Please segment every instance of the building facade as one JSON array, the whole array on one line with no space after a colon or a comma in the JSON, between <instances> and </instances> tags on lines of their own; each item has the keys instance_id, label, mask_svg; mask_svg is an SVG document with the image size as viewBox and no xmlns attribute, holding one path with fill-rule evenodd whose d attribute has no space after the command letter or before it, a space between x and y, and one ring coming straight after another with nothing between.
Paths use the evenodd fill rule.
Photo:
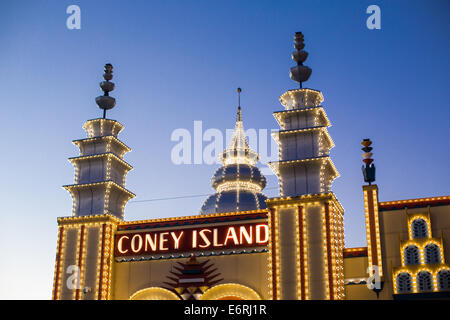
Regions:
<instances>
[{"instance_id":1,"label":"building facade","mask_svg":"<svg viewBox=\"0 0 450 320\"><path fill-rule=\"evenodd\" d=\"M125 204L135 195L126 188L126 175L132 168L123 158L130 149L118 136L123 127L119 122L106 118L106 111L114 107L115 99L109 95L114 89L112 64L105 65L104 81L100 85L104 93L95 100L103 112L103 118L88 120L83 127L87 133L87 138L72 141L80 150L80 155L69 159L75 167L74 184L63 186L73 197L72 216L58 218L58 233L52 298L56 300L150 299L165 300L217 300L221 299L268 300L416 299L450 297L450 205L450 196L383 202L379 202L370 139L363 140L364 180L369 184L363 186L362 196L364 200L367 237L367 248L344 248L344 210L332 191L331 183L339 174L328 153L334 144L327 130L330 124L322 104L324 99L320 91L303 87L312 70L303 64L308 57L301 32L295 34L292 58L297 63L291 70L291 78L299 84L299 88L287 91L279 98L284 110L273 112L280 129L272 135L279 145L279 160L269 164L279 179L280 197L268 198L262 193L267 181L257 167L258 154L250 148L244 132L241 107L239 102L234 135L231 143L219 157L223 165L213 174L212 185L217 192L206 199L198 215L138 221L125 221Z\"/></svg>"}]
</instances>

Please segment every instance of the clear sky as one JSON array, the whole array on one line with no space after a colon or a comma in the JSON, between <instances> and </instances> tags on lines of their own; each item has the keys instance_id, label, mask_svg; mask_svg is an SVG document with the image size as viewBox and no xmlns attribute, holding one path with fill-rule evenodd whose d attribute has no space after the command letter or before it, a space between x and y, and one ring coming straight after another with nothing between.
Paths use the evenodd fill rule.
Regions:
<instances>
[{"instance_id":1,"label":"clear sky","mask_svg":"<svg viewBox=\"0 0 450 320\"><path fill-rule=\"evenodd\" d=\"M218 164L176 165L171 161L171 151L175 144L170 138L174 130L184 128L193 133L194 120L202 121L203 129L214 128L224 131L234 127L237 100L236 88L241 86L244 128L278 129L272 113L283 109L277 100L282 93L297 86L289 77L294 32L303 31L309 56L306 63L314 72L305 87L321 90L325 99L324 106L332 125L329 131L336 145L331 151L332 158L341 175L333 184L333 189L345 209L345 238L347 247L366 245L363 207L360 141L364 138L372 138L381 201L449 194L449 147L450 1L421 1L260 1L27 1L0 1L0 117L2 182L0 186L0 251L0 299L50 299L56 249L57 217L71 215L72 201L70 195L60 186L73 183L74 171L67 158L79 155L71 140L86 137L82 125L86 120L102 116L93 99L102 93L97 83L102 80L103 65L108 62L114 65L116 107L107 116L121 122L125 128L119 137L134 150L124 158L135 168L127 176L127 188L137 195L135 201L213 193L210 182ZM130 202L125 209L126 220L189 215L196 214L206 196L167 201ZM68 30L66 8L73 3L81 7L81 30ZM381 7L381 30L368 30L366 8L373 3ZM277 196L277 179L269 174L267 196Z\"/></svg>"}]
</instances>

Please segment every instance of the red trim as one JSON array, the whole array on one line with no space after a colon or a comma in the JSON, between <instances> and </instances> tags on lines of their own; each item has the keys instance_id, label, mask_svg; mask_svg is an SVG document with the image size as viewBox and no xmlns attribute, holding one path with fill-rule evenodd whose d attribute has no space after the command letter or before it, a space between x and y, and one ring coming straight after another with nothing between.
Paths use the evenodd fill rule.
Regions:
<instances>
[{"instance_id":1,"label":"red trim","mask_svg":"<svg viewBox=\"0 0 450 320\"><path fill-rule=\"evenodd\" d=\"M276 245L277 245L276 240L276 211L275 209L271 209L271 242L272 270L272 292L273 300L277 300L278 298L277 293L278 289L277 284L277 272L276 267L277 263L276 250L277 250Z\"/></svg>"},{"instance_id":2,"label":"red trim","mask_svg":"<svg viewBox=\"0 0 450 320\"><path fill-rule=\"evenodd\" d=\"M330 220L329 204L327 201L325 204L325 214L326 236L326 244L327 256L328 278L328 284L329 288L330 300L335 300L334 293L333 273L332 266L332 256L331 241Z\"/></svg>"},{"instance_id":3,"label":"red trim","mask_svg":"<svg viewBox=\"0 0 450 320\"><path fill-rule=\"evenodd\" d=\"M57 293L59 285L60 275L61 258L62 248L62 243L64 232L64 227L60 227L60 230L58 242L58 249L56 265L56 272L54 285L53 292L53 300L55 300L59 297L57 297Z\"/></svg>"},{"instance_id":4,"label":"red trim","mask_svg":"<svg viewBox=\"0 0 450 320\"><path fill-rule=\"evenodd\" d=\"M305 271L304 250L304 244L303 223L303 208L302 206L298 206L298 216L299 226L298 230L299 236L299 253L300 271L299 269L300 275L301 297L300 295L301 300L306 300L306 296L305 285L306 282L305 277Z\"/></svg>"},{"instance_id":5,"label":"red trim","mask_svg":"<svg viewBox=\"0 0 450 320\"><path fill-rule=\"evenodd\" d=\"M100 300L102 296L101 297L102 292L103 272L103 262L104 252L105 238L106 228L106 224L103 224L102 227L102 236L101 247L100 266L99 280L98 295L98 300Z\"/></svg>"},{"instance_id":6,"label":"red trim","mask_svg":"<svg viewBox=\"0 0 450 320\"><path fill-rule=\"evenodd\" d=\"M78 275L80 279L81 278L82 270L83 264L82 266L83 261L84 241L85 231L85 227L86 226L82 225L80 231L81 232L80 237L79 249L78 264L80 274ZM75 301L80 299L81 289L77 288L76 291Z\"/></svg>"}]
</instances>

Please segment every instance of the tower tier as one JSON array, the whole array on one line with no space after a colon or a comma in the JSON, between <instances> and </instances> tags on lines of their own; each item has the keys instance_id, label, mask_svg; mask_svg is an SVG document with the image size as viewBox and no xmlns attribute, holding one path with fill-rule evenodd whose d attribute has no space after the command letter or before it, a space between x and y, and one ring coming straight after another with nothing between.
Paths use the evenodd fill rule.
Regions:
<instances>
[{"instance_id":1,"label":"tower tier","mask_svg":"<svg viewBox=\"0 0 450 320\"><path fill-rule=\"evenodd\" d=\"M328 155L330 149L334 147L334 143L329 134L325 126L319 126L321 127L316 127L300 129L282 130L272 133L272 137L276 140L279 146L279 157L280 161L288 161L293 160L314 158Z\"/></svg>"},{"instance_id":2,"label":"tower tier","mask_svg":"<svg viewBox=\"0 0 450 320\"><path fill-rule=\"evenodd\" d=\"M84 184L105 181L113 181L125 188L125 181L127 172L131 170L133 167L113 153L102 153L93 155L70 158L69 159L74 165L76 170L75 183L78 184Z\"/></svg>"},{"instance_id":3,"label":"tower tier","mask_svg":"<svg viewBox=\"0 0 450 320\"><path fill-rule=\"evenodd\" d=\"M63 187L69 191L73 199L73 216L82 216L95 215L110 214L121 219L124 217L124 208L127 202L136 195L112 181L104 181L95 183L67 185Z\"/></svg>"},{"instance_id":4,"label":"tower tier","mask_svg":"<svg viewBox=\"0 0 450 320\"><path fill-rule=\"evenodd\" d=\"M273 113L274 116L280 126L282 130L288 130L302 128L306 128L320 126L324 126L328 127L332 125L331 124L322 106L314 106L316 107L298 109L278 111Z\"/></svg>"},{"instance_id":5,"label":"tower tier","mask_svg":"<svg viewBox=\"0 0 450 320\"><path fill-rule=\"evenodd\" d=\"M286 110L300 109L305 108L309 108L318 106L324 101L323 96L321 92L316 90L306 88L300 89L289 90L282 94L279 99L280 103L284 106Z\"/></svg>"},{"instance_id":6,"label":"tower tier","mask_svg":"<svg viewBox=\"0 0 450 320\"><path fill-rule=\"evenodd\" d=\"M111 152L122 159L124 154L132 150L115 136L111 135L104 136L91 138L73 140L74 144L79 147L80 151L80 156L86 156L98 154L103 153L107 153Z\"/></svg>"},{"instance_id":7,"label":"tower tier","mask_svg":"<svg viewBox=\"0 0 450 320\"><path fill-rule=\"evenodd\" d=\"M280 161L268 163L277 176L280 184L280 196L285 197L291 197L299 195L326 193L331 192L331 184L333 180L339 176L339 174L332 161L327 155L323 157L286 161Z\"/></svg>"}]
</instances>

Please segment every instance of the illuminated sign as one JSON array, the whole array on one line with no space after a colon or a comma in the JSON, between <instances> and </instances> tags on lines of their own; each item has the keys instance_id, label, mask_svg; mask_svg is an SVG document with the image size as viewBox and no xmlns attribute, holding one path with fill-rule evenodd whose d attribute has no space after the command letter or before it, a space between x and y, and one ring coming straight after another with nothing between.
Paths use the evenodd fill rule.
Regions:
<instances>
[{"instance_id":1,"label":"illuminated sign","mask_svg":"<svg viewBox=\"0 0 450 320\"><path fill-rule=\"evenodd\" d=\"M192 228L181 228L170 230L149 231L134 233L125 233L117 234L115 238L115 256L151 255L152 254L164 254L176 252L188 252L206 250L220 250L236 248L266 246L268 242L268 225L265 223L255 223L239 224Z\"/></svg>"}]
</instances>

